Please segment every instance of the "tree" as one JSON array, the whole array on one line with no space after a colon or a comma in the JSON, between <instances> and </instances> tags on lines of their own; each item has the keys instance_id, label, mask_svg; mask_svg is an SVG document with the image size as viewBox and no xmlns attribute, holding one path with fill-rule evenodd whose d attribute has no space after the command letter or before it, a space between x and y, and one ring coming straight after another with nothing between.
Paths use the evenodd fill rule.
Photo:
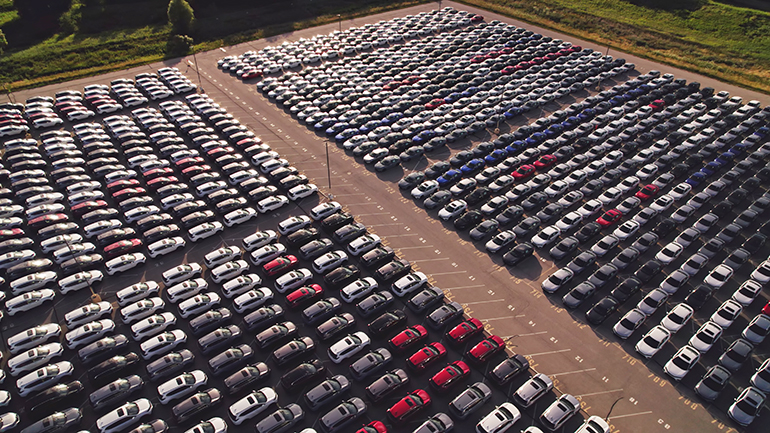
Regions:
<instances>
[{"instance_id":1,"label":"tree","mask_svg":"<svg viewBox=\"0 0 770 433\"><path fill-rule=\"evenodd\" d=\"M3 31L0 28L0 53L1 55L4 51L4 50L8 45L8 43Z\"/></svg>"},{"instance_id":2,"label":"tree","mask_svg":"<svg viewBox=\"0 0 770 433\"><path fill-rule=\"evenodd\" d=\"M167 12L169 23L173 26L175 33L185 34L189 33L193 25L195 18L193 9L186 0L170 0Z\"/></svg>"}]
</instances>

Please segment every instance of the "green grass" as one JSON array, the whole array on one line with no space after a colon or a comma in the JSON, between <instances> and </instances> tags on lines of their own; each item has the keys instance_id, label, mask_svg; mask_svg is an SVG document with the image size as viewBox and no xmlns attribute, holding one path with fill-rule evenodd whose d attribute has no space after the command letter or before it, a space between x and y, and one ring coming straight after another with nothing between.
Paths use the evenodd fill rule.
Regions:
<instances>
[{"instance_id":1,"label":"green grass","mask_svg":"<svg viewBox=\"0 0 770 433\"><path fill-rule=\"evenodd\" d=\"M745 87L766 92L770 91L770 13L704 0L670 0L667 4L660 0L637 0L633 2L618 0L460 0L466 3L485 8L583 38L646 58L696 72ZM668 5L667 9L646 7L634 3ZM677 4L690 7L676 9Z\"/></svg>"}]
</instances>

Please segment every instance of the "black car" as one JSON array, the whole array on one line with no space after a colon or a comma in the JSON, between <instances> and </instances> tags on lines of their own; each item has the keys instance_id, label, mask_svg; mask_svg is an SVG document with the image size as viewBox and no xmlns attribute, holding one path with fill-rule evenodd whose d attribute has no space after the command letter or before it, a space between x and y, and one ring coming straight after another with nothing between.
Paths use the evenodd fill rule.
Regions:
<instances>
[{"instance_id":1,"label":"black car","mask_svg":"<svg viewBox=\"0 0 770 433\"><path fill-rule=\"evenodd\" d=\"M326 238L319 239L313 240L303 245L299 249L299 254L302 259L308 260L313 259L325 253L331 249L333 245L333 243L330 239Z\"/></svg>"},{"instance_id":2,"label":"black car","mask_svg":"<svg viewBox=\"0 0 770 433\"><path fill-rule=\"evenodd\" d=\"M338 310L342 307L340 301L333 297L329 297L317 301L303 310L301 314L304 322L309 325L313 325L329 318Z\"/></svg>"},{"instance_id":3,"label":"black car","mask_svg":"<svg viewBox=\"0 0 770 433\"><path fill-rule=\"evenodd\" d=\"M360 269L354 265L339 266L322 277L324 282L328 287L335 288L340 288L345 286L360 276Z\"/></svg>"},{"instance_id":4,"label":"black car","mask_svg":"<svg viewBox=\"0 0 770 433\"><path fill-rule=\"evenodd\" d=\"M360 259L361 263L365 268L370 269L376 267L385 262L392 260L395 255L395 251L391 248L386 246L378 246L378 247L362 255Z\"/></svg>"},{"instance_id":5,"label":"black car","mask_svg":"<svg viewBox=\"0 0 770 433\"><path fill-rule=\"evenodd\" d=\"M367 325L369 332L375 336L379 337L383 337L390 333L392 330L401 328L401 326L405 324L407 320L406 314L401 310L397 310L393 309L384 313L375 319Z\"/></svg>"},{"instance_id":6,"label":"black car","mask_svg":"<svg viewBox=\"0 0 770 433\"><path fill-rule=\"evenodd\" d=\"M71 428L75 427L80 423L82 416L80 409L74 407L70 407L61 411L58 411L28 426L21 431L25 433L51 433L64 432Z\"/></svg>"},{"instance_id":7,"label":"black car","mask_svg":"<svg viewBox=\"0 0 770 433\"><path fill-rule=\"evenodd\" d=\"M203 211L197 211L189 214L180 219L180 221L185 228L188 229L190 228L206 222L211 222L215 220L216 216L213 211L209 210Z\"/></svg>"},{"instance_id":8,"label":"black car","mask_svg":"<svg viewBox=\"0 0 770 433\"><path fill-rule=\"evenodd\" d=\"M164 238L176 236L180 233L180 228L175 224L170 224L166 225L161 225L147 231L143 233L144 243L149 244Z\"/></svg>"},{"instance_id":9,"label":"black car","mask_svg":"<svg viewBox=\"0 0 770 433\"><path fill-rule=\"evenodd\" d=\"M60 270L65 275L70 275L74 273L89 270L93 270L101 267L104 261L102 255L98 254L85 254L66 261L60 264Z\"/></svg>"},{"instance_id":10,"label":"black car","mask_svg":"<svg viewBox=\"0 0 770 433\"><path fill-rule=\"evenodd\" d=\"M610 293L613 299L614 299L621 303L627 300L641 289L643 283L638 279L634 277L628 277L618 284Z\"/></svg>"},{"instance_id":11,"label":"black car","mask_svg":"<svg viewBox=\"0 0 770 433\"><path fill-rule=\"evenodd\" d=\"M600 232L602 228L600 224L594 221L589 223L585 225L579 230L575 234L575 238L582 244L586 243Z\"/></svg>"},{"instance_id":12,"label":"black car","mask_svg":"<svg viewBox=\"0 0 770 433\"><path fill-rule=\"evenodd\" d=\"M512 230L516 235L517 239L521 239L529 237L532 234L540 227L540 220L535 217L528 217L515 226Z\"/></svg>"},{"instance_id":13,"label":"black car","mask_svg":"<svg viewBox=\"0 0 770 433\"><path fill-rule=\"evenodd\" d=\"M528 370L530 365L528 360L523 356L519 354L515 354L500 363L488 372L488 376L497 384L501 386L505 384L518 375Z\"/></svg>"},{"instance_id":14,"label":"black car","mask_svg":"<svg viewBox=\"0 0 770 433\"><path fill-rule=\"evenodd\" d=\"M209 367L214 375L220 375L228 372L240 366L253 356L253 351L248 344L243 344L238 346L230 348L208 360Z\"/></svg>"},{"instance_id":15,"label":"black car","mask_svg":"<svg viewBox=\"0 0 770 433\"><path fill-rule=\"evenodd\" d=\"M442 328L455 319L462 317L464 311L461 305L456 302L451 302L451 303L442 305L427 315L427 324L432 328L437 330Z\"/></svg>"},{"instance_id":16,"label":"black car","mask_svg":"<svg viewBox=\"0 0 770 433\"><path fill-rule=\"evenodd\" d=\"M534 251L534 245L528 242L517 245L503 255L503 260L506 265L510 266L514 266L520 263L520 262L533 255Z\"/></svg>"},{"instance_id":17,"label":"black car","mask_svg":"<svg viewBox=\"0 0 770 433\"><path fill-rule=\"evenodd\" d=\"M686 297L684 301L687 305L691 306L694 310L698 310L702 308L714 295L715 289L705 284L701 284L690 292Z\"/></svg>"},{"instance_id":18,"label":"black car","mask_svg":"<svg viewBox=\"0 0 770 433\"><path fill-rule=\"evenodd\" d=\"M130 370L137 366L139 362L139 356L132 352L125 355L117 355L92 367L88 370L89 374L94 382L101 382L118 376L124 374L126 370Z\"/></svg>"},{"instance_id":19,"label":"black car","mask_svg":"<svg viewBox=\"0 0 770 433\"><path fill-rule=\"evenodd\" d=\"M107 408L116 403L121 403L127 401L132 393L139 391L143 387L144 382L139 375L132 375L127 377L118 379L96 390L89 395L89 400L93 408L96 410Z\"/></svg>"},{"instance_id":20,"label":"black car","mask_svg":"<svg viewBox=\"0 0 770 433\"><path fill-rule=\"evenodd\" d=\"M378 268L374 273L374 276L380 280L386 282L394 280L408 273L411 269L411 265L406 259L396 259Z\"/></svg>"},{"instance_id":21,"label":"black car","mask_svg":"<svg viewBox=\"0 0 770 433\"><path fill-rule=\"evenodd\" d=\"M471 210L456 218L453 222L454 227L459 230L465 230L478 224L483 218L483 214L478 210Z\"/></svg>"},{"instance_id":22,"label":"black car","mask_svg":"<svg viewBox=\"0 0 770 433\"><path fill-rule=\"evenodd\" d=\"M307 384L325 375L326 369L322 362L316 358L303 363L285 373L280 379L280 385L289 392L294 392Z\"/></svg>"},{"instance_id":23,"label":"black car","mask_svg":"<svg viewBox=\"0 0 770 433\"><path fill-rule=\"evenodd\" d=\"M73 381L69 383L61 383L48 388L25 400L25 405L27 409L33 413L40 412L50 412L53 408L66 404L65 400L69 400L73 396L81 392L84 388L80 381Z\"/></svg>"},{"instance_id":24,"label":"black car","mask_svg":"<svg viewBox=\"0 0 770 433\"><path fill-rule=\"evenodd\" d=\"M447 190L441 190L434 193L430 196L424 200L423 205L428 210L437 208L444 205L450 201L453 197L451 193Z\"/></svg>"},{"instance_id":25,"label":"black car","mask_svg":"<svg viewBox=\"0 0 770 433\"><path fill-rule=\"evenodd\" d=\"M253 331L258 330L262 330L269 326L273 325L283 318L284 314L284 309L280 306L276 304L271 304L273 305L264 306L246 315L243 320L248 330Z\"/></svg>"},{"instance_id":26,"label":"black car","mask_svg":"<svg viewBox=\"0 0 770 433\"><path fill-rule=\"evenodd\" d=\"M129 227L125 227L123 228L119 228L107 231L107 232L99 234L96 238L97 243L103 247L111 244L118 241L122 240L136 237L136 232L133 228Z\"/></svg>"},{"instance_id":27,"label":"black car","mask_svg":"<svg viewBox=\"0 0 770 433\"><path fill-rule=\"evenodd\" d=\"M379 291L371 294L355 305L357 310L364 318L370 317L393 303L394 299L393 295L388 291Z\"/></svg>"},{"instance_id":28,"label":"black car","mask_svg":"<svg viewBox=\"0 0 770 433\"><path fill-rule=\"evenodd\" d=\"M189 323L191 329L194 335L201 335L214 329L226 323L232 318L232 314L229 309L223 307L210 310L190 320Z\"/></svg>"},{"instance_id":29,"label":"black car","mask_svg":"<svg viewBox=\"0 0 770 433\"><path fill-rule=\"evenodd\" d=\"M517 205L512 205L507 208L501 213L495 217L499 224L502 226L515 223L519 221L524 214L524 210L521 206Z\"/></svg>"},{"instance_id":30,"label":"black car","mask_svg":"<svg viewBox=\"0 0 770 433\"><path fill-rule=\"evenodd\" d=\"M557 261L565 258L571 255L576 250L579 245L579 242L576 237L570 236L563 239L550 249L549 253L553 260Z\"/></svg>"},{"instance_id":31,"label":"black car","mask_svg":"<svg viewBox=\"0 0 770 433\"><path fill-rule=\"evenodd\" d=\"M345 244L354 239L366 233L366 228L363 224L359 223L352 223L344 226L336 230L333 234L334 240L342 244Z\"/></svg>"},{"instance_id":32,"label":"black car","mask_svg":"<svg viewBox=\"0 0 770 433\"><path fill-rule=\"evenodd\" d=\"M293 232L285 237L286 243L290 245L295 247L306 244L308 242L315 239L319 236L320 232L316 228L312 227L308 227L306 228L300 229Z\"/></svg>"},{"instance_id":33,"label":"black car","mask_svg":"<svg viewBox=\"0 0 770 433\"><path fill-rule=\"evenodd\" d=\"M172 407L172 412L178 423L182 423L196 416L202 412L215 406L222 402L222 394L215 388L210 388L210 389L197 393L185 399L176 405Z\"/></svg>"},{"instance_id":34,"label":"black car","mask_svg":"<svg viewBox=\"0 0 770 433\"><path fill-rule=\"evenodd\" d=\"M444 291L437 287L429 287L424 289L408 300L407 307L416 313L421 313L434 304L444 298Z\"/></svg>"},{"instance_id":35,"label":"black car","mask_svg":"<svg viewBox=\"0 0 770 433\"><path fill-rule=\"evenodd\" d=\"M230 345L236 340L240 338L242 333L240 328L236 325L229 325L214 330L198 339L198 344L203 354L207 355L219 349L225 345Z\"/></svg>"},{"instance_id":36,"label":"black car","mask_svg":"<svg viewBox=\"0 0 770 433\"><path fill-rule=\"evenodd\" d=\"M141 219L136 223L136 227L142 232L147 231L155 227L172 222L172 217L167 213L161 213L159 214L150 215ZM94 220L106 218L110 215L102 215L94 219ZM104 211L114 210L114 209L108 209ZM213 212L209 211L213 216Z\"/></svg>"},{"instance_id":37,"label":"black car","mask_svg":"<svg viewBox=\"0 0 770 433\"><path fill-rule=\"evenodd\" d=\"M616 311L619 305L619 302L611 296L607 296L596 303L586 313L586 318L591 324L598 325L602 323L611 315Z\"/></svg>"},{"instance_id":38,"label":"black car","mask_svg":"<svg viewBox=\"0 0 770 433\"><path fill-rule=\"evenodd\" d=\"M481 187L477 188L467 195L464 199L469 206L473 206L477 204L485 201L491 196L492 192L488 187Z\"/></svg>"},{"instance_id":39,"label":"black car","mask_svg":"<svg viewBox=\"0 0 770 433\"><path fill-rule=\"evenodd\" d=\"M276 324L260 332L255 336L255 340L258 346L263 349L276 344L285 339L295 336L298 332L296 326L293 322L287 321L279 324Z\"/></svg>"},{"instance_id":40,"label":"black car","mask_svg":"<svg viewBox=\"0 0 770 433\"><path fill-rule=\"evenodd\" d=\"M755 254L764 247L767 241L767 236L761 233L754 233L740 246L751 254Z\"/></svg>"},{"instance_id":41,"label":"black car","mask_svg":"<svg viewBox=\"0 0 770 433\"><path fill-rule=\"evenodd\" d=\"M224 385L228 388L228 394L234 394L248 386L252 385L267 378L271 371L267 364L263 362L258 362L254 364L244 367L231 375L224 379Z\"/></svg>"},{"instance_id":42,"label":"black car","mask_svg":"<svg viewBox=\"0 0 770 433\"><path fill-rule=\"evenodd\" d=\"M661 238L666 236L674 230L675 230L677 226L677 222L670 218L666 218L658 223L653 229L653 232L659 235Z\"/></svg>"},{"instance_id":43,"label":"black car","mask_svg":"<svg viewBox=\"0 0 770 433\"><path fill-rule=\"evenodd\" d=\"M643 283L647 283L658 274L661 270L663 266L658 260L651 259L639 268L634 274L637 279Z\"/></svg>"},{"instance_id":44,"label":"black car","mask_svg":"<svg viewBox=\"0 0 770 433\"><path fill-rule=\"evenodd\" d=\"M375 403L380 401L409 382L409 378L406 372L401 369L395 369L388 372L370 384L366 389L366 396Z\"/></svg>"},{"instance_id":45,"label":"black car","mask_svg":"<svg viewBox=\"0 0 770 433\"><path fill-rule=\"evenodd\" d=\"M334 231L341 227L354 222L354 218L353 215L347 212L337 212L323 219L321 223L322 228L326 231Z\"/></svg>"},{"instance_id":46,"label":"black car","mask_svg":"<svg viewBox=\"0 0 770 433\"><path fill-rule=\"evenodd\" d=\"M449 162L452 167L458 168L464 165L465 163L474 158L473 152L468 150L464 150L457 153L451 158L450 158Z\"/></svg>"},{"instance_id":47,"label":"black car","mask_svg":"<svg viewBox=\"0 0 770 433\"><path fill-rule=\"evenodd\" d=\"M278 366L282 366L290 362L314 351L315 347L315 343L312 338L305 336L293 340L283 345L274 351L271 356Z\"/></svg>"},{"instance_id":48,"label":"black car","mask_svg":"<svg viewBox=\"0 0 770 433\"><path fill-rule=\"evenodd\" d=\"M399 189L406 190L411 190L425 180L425 174L421 171L415 171L403 177L398 183Z\"/></svg>"},{"instance_id":49,"label":"black car","mask_svg":"<svg viewBox=\"0 0 770 433\"><path fill-rule=\"evenodd\" d=\"M130 340L122 334L106 337L89 344L86 346L78 350L78 355L80 359L86 366L103 360L119 351L127 349L129 341Z\"/></svg>"},{"instance_id":50,"label":"black car","mask_svg":"<svg viewBox=\"0 0 770 433\"><path fill-rule=\"evenodd\" d=\"M425 175L426 179L436 179L451 168L451 163L444 161L439 161L429 166L425 171Z\"/></svg>"},{"instance_id":51,"label":"black car","mask_svg":"<svg viewBox=\"0 0 770 433\"><path fill-rule=\"evenodd\" d=\"M316 333L321 341L326 341L331 339L334 337L339 335L351 327L355 324L355 320L354 316L348 313L344 313L330 318L316 327Z\"/></svg>"},{"instance_id":52,"label":"black car","mask_svg":"<svg viewBox=\"0 0 770 433\"><path fill-rule=\"evenodd\" d=\"M310 409L315 410L336 399L337 399L350 388L350 382L344 375L338 375L324 381L310 390L305 394L304 399Z\"/></svg>"},{"instance_id":53,"label":"black car","mask_svg":"<svg viewBox=\"0 0 770 433\"><path fill-rule=\"evenodd\" d=\"M521 207L528 212L538 208L542 206L548 199L547 195L541 192L535 192L528 197L521 203Z\"/></svg>"},{"instance_id":54,"label":"black car","mask_svg":"<svg viewBox=\"0 0 770 433\"><path fill-rule=\"evenodd\" d=\"M173 352L166 355L159 359L147 364L146 369L151 380L156 381L180 371L189 365L192 364L195 358L192 352L186 349L184 349L178 352Z\"/></svg>"}]
</instances>

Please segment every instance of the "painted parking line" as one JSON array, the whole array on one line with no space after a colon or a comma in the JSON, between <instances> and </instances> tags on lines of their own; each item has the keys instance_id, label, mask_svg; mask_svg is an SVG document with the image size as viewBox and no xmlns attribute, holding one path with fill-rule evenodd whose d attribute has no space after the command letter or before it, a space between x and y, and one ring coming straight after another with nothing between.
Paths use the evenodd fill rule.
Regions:
<instances>
[{"instance_id":1,"label":"painted parking line","mask_svg":"<svg viewBox=\"0 0 770 433\"><path fill-rule=\"evenodd\" d=\"M568 352L572 350L570 349L561 349L563 350L559 350L544 352L535 353L524 355L525 356L536 356L554 354Z\"/></svg>"},{"instance_id":2,"label":"painted parking line","mask_svg":"<svg viewBox=\"0 0 770 433\"><path fill-rule=\"evenodd\" d=\"M467 286L459 286L447 288L443 289L445 290L449 290L449 291L466 289L473 288L484 287L487 285L469 285Z\"/></svg>"},{"instance_id":3,"label":"painted parking line","mask_svg":"<svg viewBox=\"0 0 770 433\"><path fill-rule=\"evenodd\" d=\"M583 369L570 371L559 373L553 374L549 374L549 376L554 377L558 377L558 376L574 374L597 370L597 368L586 368L588 369Z\"/></svg>"},{"instance_id":4,"label":"painted parking line","mask_svg":"<svg viewBox=\"0 0 770 433\"><path fill-rule=\"evenodd\" d=\"M437 261L449 260L449 258L437 258L433 259L427 259L415 261L417 263L421 263ZM398 248L400 250L405 248Z\"/></svg>"},{"instance_id":5,"label":"painted parking line","mask_svg":"<svg viewBox=\"0 0 770 433\"><path fill-rule=\"evenodd\" d=\"M471 305L489 303L505 301L505 299L495 299L493 300L481 301L477 301L465 303L462 304L464 305Z\"/></svg>"},{"instance_id":6,"label":"painted parking line","mask_svg":"<svg viewBox=\"0 0 770 433\"><path fill-rule=\"evenodd\" d=\"M383 224L378 224L368 225L368 227L378 227L389 226L393 226L404 225L404 223L385 223Z\"/></svg>"},{"instance_id":7,"label":"painted parking line","mask_svg":"<svg viewBox=\"0 0 770 433\"><path fill-rule=\"evenodd\" d=\"M432 248L435 246L431 245L420 245L416 246L412 246L398 247L398 249L403 250L413 249L428 248ZM439 260L447 260L450 258L442 258ZM420 260L423 261L427 261L432 259L426 259L424 260Z\"/></svg>"},{"instance_id":8,"label":"painted parking line","mask_svg":"<svg viewBox=\"0 0 770 433\"><path fill-rule=\"evenodd\" d=\"M449 271L451 272L433 273L432 274L433 276L442 275L462 274L467 273L467 271L466 271Z\"/></svg>"},{"instance_id":9,"label":"painted parking line","mask_svg":"<svg viewBox=\"0 0 770 433\"><path fill-rule=\"evenodd\" d=\"M620 392L624 390L623 388L617 388L619 389L615 389L603 391L598 392L575 395L575 397L582 397L599 395L611 393L616 392Z\"/></svg>"},{"instance_id":10,"label":"painted parking line","mask_svg":"<svg viewBox=\"0 0 770 433\"><path fill-rule=\"evenodd\" d=\"M509 316L504 316L489 318L482 318L479 320L486 321L491 321L500 320L511 319L515 317L516 316L511 315Z\"/></svg>"},{"instance_id":11,"label":"painted parking line","mask_svg":"<svg viewBox=\"0 0 770 433\"><path fill-rule=\"evenodd\" d=\"M507 338L518 337L522 337L540 335L548 333L548 331L539 331L537 332L528 333L520 334L515 334L502 337L502 338L506 339ZM519 316L514 316L517 317L521 317Z\"/></svg>"},{"instance_id":12,"label":"painted parking line","mask_svg":"<svg viewBox=\"0 0 770 433\"><path fill-rule=\"evenodd\" d=\"M650 414L653 412L651 411L643 411L645 412L640 412L622 415L612 416L607 419L609 420L634 416Z\"/></svg>"},{"instance_id":13,"label":"painted parking line","mask_svg":"<svg viewBox=\"0 0 770 433\"><path fill-rule=\"evenodd\" d=\"M387 237L388 239L392 238L405 237L415 236L419 236L419 234L415 233L410 233L408 234L392 235L388 235Z\"/></svg>"},{"instance_id":14,"label":"painted parking line","mask_svg":"<svg viewBox=\"0 0 770 433\"><path fill-rule=\"evenodd\" d=\"M360 214L360 213L356 215L360 217L365 216L369 216L384 215L388 215L391 213L387 212L381 212L377 213Z\"/></svg>"}]
</instances>

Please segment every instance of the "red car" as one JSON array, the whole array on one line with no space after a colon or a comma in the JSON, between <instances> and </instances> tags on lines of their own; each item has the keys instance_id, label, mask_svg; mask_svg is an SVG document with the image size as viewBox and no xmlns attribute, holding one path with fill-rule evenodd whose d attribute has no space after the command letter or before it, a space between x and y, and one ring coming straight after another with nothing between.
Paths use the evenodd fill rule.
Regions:
<instances>
[{"instance_id":1,"label":"red car","mask_svg":"<svg viewBox=\"0 0 770 433\"><path fill-rule=\"evenodd\" d=\"M150 180L158 177L175 174L171 168L167 167L158 168L152 169L142 173L143 177L147 180Z\"/></svg>"},{"instance_id":2,"label":"red car","mask_svg":"<svg viewBox=\"0 0 770 433\"><path fill-rule=\"evenodd\" d=\"M289 255L285 256L279 257L265 264L262 268L264 272L267 276L274 276L285 272L289 270L295 266L298 261L295 255Z\"/></svg>"},{"instance_id":3,"label":"red car","mask_svg":"<svg viewBox=\"0 0 770 433\"><path fill-rule=\"evenodd\" d=\"M660 190L658 186L652 184L648 184L641 188L634 196L644 201L649 200L653 198L657 195Z\"/></svg>"},{"instance_id":4,"label":"red car","mask_svg":"<svg viewBox=\"0 0 770 433\"><path fill-rule=\"evenodd\" d=\"M88 201L80 203L76 205L71 208L72 213L77 217L79 217L85 214L94 210L107 207L109 205L103 200L97 200L95 201Z\"/></svg>"},{"instance_id":5,"label":"red car","mask_svg":"<svg viewBox=\"0 0 770 433\"><path fill-rule=\"evenodd\" d=\"M323 294L323 290L321 286L317 284L313 284L311 285L302 287L286 295L286 299L291 308L296 308L322 295Z\"/></svg>"},{"instance_id":6,"label":"red car","mask_svg":"<svg viewBox=\"0 0 770 433\"><path fill-rule=\"evenodd\" d=\"M249 79L261 77L263 74L263 72L258 70L254 70L243 74L241 76L242 79Z\"/></svg>"},{"instance_id":7,"label":"red car","mask_svg":"<svg viewBox=\"0 0 770 433\"><path fill-rule=\"evenodd\" d=\"M470 21L475 23L476 22L480 22L484 20L484 17L481 15L474 15L474 16L470 18Z\"/></svg>"},{"instance_id":8,"label":"red car","mask_svg":"<svg viewBox=\"0 0 770 433\"><path fill-rule=\"evenodd\" d=\"M434 109L442 105L446 104L446 100L439 98L437 98L432 100L424 106L428 109Z\"/></svg>"},{"instance_id":9,"label":"red car","mask_svg":"<svg viewBox=\"0 0 770 433\"><path fill-rule=\"evenodd\" d=\"M662 100L658 99L647 105L650 107L655 111L662 111L665 106L665 102Z\"/></svg>"},{"instance_id":10,"label":"red car","mask_svg":"<svg viewBox=\"0 0 770 433\"><path fill-rule=\"evenodd\" d=\"M396 351L403 351L414 343L421 341L427 338L428 334L427 330L421 325L415 325L415 326L407 328L398 334L390 340L390 344Z\"/></svg>"},{"instance_id":11,"label":"red car","mask_svg":"<svg viewBox=\"0 0 770 433\"><path fill-rule=\"evenodd\" d=\"M446 349L440 342L434 342L427 345L409 357L406 361L408 366L417 371L422 371L439 359L443 358L447 354Z\"/></svg>"},{"instance_id":12,"label":"red car","mask_svg":"<svg viewBox=\"0 0 770 433\"><path fill-rule=\"evenodd\" d=\"M124 179L118 180L107 184L107 189L110 193L126 188L138 187L141 186L140 182L135 179Z\"/></svg>"},{"instance_id":13,"label":"red car","mask_svg":"<svg viewBox=\"0 0 770 433\"><path fill-rule=\"evenodd\" d=\"M517 70L515 66L507 66L500 71L503 75L508 75L512 74Z\"/></svg>"},{"instance_id":14,"label":"red car","mask_svg":"<svg viewBox=\"0 0 770 433\"><path fill-rule=\"evenodd\" d=\"M380 421L376 420L364 426L360 429L355 432L357 433L387 433L388 431L386 425Z\"/></svg>"},{"instance_id":15,"label":"red car","mask_svg":"<svg viewBox=\"0 0 770 433\"><path fill-rule=\"evenodd\" d=\"M455 344L459 344L482 332L484 327L483 323L479 320L475 318L471 318L459 324L445 334L446 336L451 343Z\"/></svg>"},{"instance_id":16,"label":"red car","mask_svg":"<svg viewBox=\"0 0 770 433\"><path fill-rule=\"evenodd\" d=\"M547 154L543 155L533 164L537 170L542 171L547 169L554 165L557 161L557 158L553 155Z\"/></svg>"},{"instance_id":17,"label":"red car","mask_svg":"<svg viewBox=\"0 0 770 433\"><path fill-rule=\"evenodd\" d=\"M183 160L176 161L175 165L181 169L189 168L189 167L204 163L206 161L202 157L199 156L195 157L190 157L182 159Z\"/></svg>"},{"instance_id":18,"label":"red car","mask_svg":"<svg viewBox=\"0 0 770 433\"><path fill-rule=\"evenodd\" d=\"M496 335L492 335L479 343L469 350L467 354L471 361L480 363L485 361L495 354L501 351L505 348L505 343L502 338Z\"/></svg>"},{"instance_id":19,"label":"red car","mask_svg":"<svg viewBox=\"0 0 770 433\"><path fill-rule=\"evenodd\" d=\"M528 178L534 175L536 170L535 166L530 164L525 164L520 166L514 171L511 174L512 177L517 180L523 180Z\"/></svg>"},{"instance_id":20,"label":"red car","mask_svg":"<svg viewBox=\"0 0 770 433\"><path fill-rule=\"evenodd\" d=\"M408 76L404 81L403 79L402 83L405 84L410 85L418 82L422 80L423 78L418 75Z\"/></svg>"},{"instance_id":21,"label":"red car","mask_svg":"<svg viewBox=\"0 0 770 433\"><path fill-rule=\"evenodd\" d=\"M57 223L66 222L70 219L66 214L60 213L55 214L49 214L40 216L32 219L28 221L27 225L31 228L36 230L42 227Z\"/></svg>"},{"instance_id":22,"label":"red car","mask_svg":"<svg viewBox=\"0 0 770 433\"><path fill-rule=\"evenodd\" d=\"M123 240L112 243L104 248L104 253L109 257L117 257L117 256L135 251L142 247L143 243L140 239L133 238L135 239Z\"/></svg>"},{"instance_id":23,"label":"red car","mask_svg":"<svg viewBox=\"0 0 770 433\"><path fill-rule=\"evenodd\" d=\"M174 183L178 183L178 179L174 176L162 176L164 177L159 177L151 180L147 182L147 186L151 188L156 191L164 186Z\"/></svg>"},{"instance_id":24,"label":"red car","mask_svg":"<svg viewBox=\"0 0 770 433\"><path fill-rule=\"evenodd\" d=\"M476 55L478 56L474 56L470 61L472 63L481 63L485 61L487 59L486 56L480 55Z\"/></svg>"},{"instance_id":25,"label":"red car","mask_svg":"<svg viewBox=\"0 0 770 433\"><path fill-rule=\"evenodd\" d=\"M764 306L762 310L762 314L769 315L770 315L770 301L768 301L768 303Z\"/></svg>"},{"instance_id":26,"label":"red car","mask_svg":"<svg viewBox=\"0 0 770 433\"><path fill-rule=\"evenodd\" d=\"M383 90L394 90L403 85L404 84L400 81L391 81L383 86Z\"/></svg>"},{"instance_id":27,"label":"red car","mask_svg":"<svg viewBox=\"0 0 770 433\"><path fill-rule=\"evenodd\" d=\"M421 389L417 389L400 400L390 408L387 411L389 417L395 422L400 424L430 405L431 401L430 397L427 392Z\"/></svg>"},{"instance_id":28,"label":"red car","mask_svg":"<svg viewBox=\"0 0 770 433\"><path fill-rule=\"evenodd\" d=\"M211 171L211 166L203 164L205 165L196 165L186 168L182 170L182 174L189 179L200 173L207 172Z\"/></svg>"},{"instance_id":29,"label":"red car","mask_svg":"<svg viewBox=\"0 0 770 433\"><path fill-rule=\"evenodd\" d=\"M447 390L453 385L469 375L470 373L470 368L465 362L458 360L448 365L429 379L431 385L440 390Z\"/></svg>"},{"instance_id":30,"label":"red car","mask_svg":"<svg viewBox=\"0 0 770 433\"><path fill-rule=\"evenodd\" d=\"M616 209L612 209L607 211L595 221L604 227L608 227L618 222L622 218L622 213Z\"/></svg>"},{"instance_id":31,"label":"red car","mask_svg":"<svg viewBox=\"0 0 770 433\"><path fill-rule=\"evenodd\" d=\"M116 192L112 193L112 198L116 201L120 201L135 197L146 195L147 191L141 187L136 188L125 188Z\"/></svg>"}]
</instances>

